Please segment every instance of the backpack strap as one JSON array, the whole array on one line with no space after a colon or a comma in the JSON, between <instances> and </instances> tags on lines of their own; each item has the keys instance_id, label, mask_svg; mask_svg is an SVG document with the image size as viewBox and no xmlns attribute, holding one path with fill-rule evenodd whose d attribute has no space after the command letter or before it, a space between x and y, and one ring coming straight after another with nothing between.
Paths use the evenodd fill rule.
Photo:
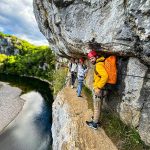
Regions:
<instances>
[{"instance_id":1,"label":"backpack strap","mask_svg":"<svg viewBox=\"0 0 150 150\"><path fill-rule=\"evenodd\" d=\"M103 61L101 60L97 61L96 64L100 62L104 62L105 62L105 58Z\"/></svg>"},{"instance_id":2,"label":"backpack strap","mask_svg":"<svg viewBox=\"0 0 150 150\"><path fill-rule=\"evenodd\" d=\"M96 65L95 66L94 71L97 76L101 78L101 76L99 74L96 69ZM105 62L105 58L103 61L100 60L96 62L97 65L97 63L101 62Z\"/></svg>"},{"instance_id":3,"label":"backpack strap","mask_svg":"<svg viewBox=\"0 0 150 150\"><path fill-rule=\"evenodd\" d=\"M96 65L95 64L94 72L97 76L101 78L101 77L97 71L96 69Z\"/></svg>"}]
</instances>

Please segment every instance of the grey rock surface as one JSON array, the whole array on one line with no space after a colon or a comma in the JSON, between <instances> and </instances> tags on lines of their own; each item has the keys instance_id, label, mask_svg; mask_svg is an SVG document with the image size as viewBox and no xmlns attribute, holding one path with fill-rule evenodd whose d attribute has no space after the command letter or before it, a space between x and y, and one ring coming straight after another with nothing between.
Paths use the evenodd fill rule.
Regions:
<instances>
[{"instance_id":1,"label":"grey rock surface","mask_svg":"<svg viewBox=\"0 0 150 150\"><path fill-rule=\"evenodd\" d=\"M150 145L150 79L146 79L149 78L150 78L150 68L147 73L147 74L146 78L147 77L144 81L144 83L143 88L141 92L141 96L140 100L143 101L144 101L143 108L141 110L141 115L139 123L139 127L138 129L141 137L143 141L145 141L147 145Z\"/></svg>"},{"instance_id":2,"label":"grey rock surface","mask_svg":"<svg viewBox=\"0 0 150 150\"><path fill-rule=\"evenodd\" d=\"M140 58L146 63L150 64L150 58L149 60L150 52L150 39L149 41L150 33L150 1L148 0L98 0L59 0L50 1L48 0L34 0L34 11L40 30L45 36L54 50L60 55L64 56L72 56L77 57L85 54L89 51L88 48L88 43L91 42L94 49L95 45L97 50L100 49L100 45L106 47L107 47L108 51L123 53L125 55L129 54Z\"/></svg>"},{"instance_id":3,"label":"grey rock surface","mask_svg":"<svg viewBox=\"0 0 150 150\"><path fill-rule=\"evenodd\" d=\"M150 0L79 0L51 0L53 1L45 0L34 0L33 3L35 16L40 30L45 36L49 42L52 48L59 56L66 57L73 57L77 58L86 56L90 49L95 49L99 52L115 54L119 56L118 61L118 80L117 84L109 94L107 103L111 109L119 114L122 121L138 130L142 139L146 144L150 145L150 131L149 126L150 118L149 97L150 93L149 89L150 85L149 69L150 61ZM92 78L93 70L90 65L86 83L87 86L92 90Z\"/></svg>"},{"instance_id":4,"label":"grey rock surface","mask_svg":"<svg viewBox=\"0 0 150 150\"><path fill-rule=\"evenodd\" d=\"M1 37L0 35L0 54L12 55L16 55L19 54L19 50L16 48L15 47L13 41L11 37ZM16 43L18 42L17 40Z\"/></svg>"},{"instance_id":5,"label":"grey rock surface","mask_svg":"<svg viewBox=\"0 0 150 150\"><path fill-rule=\"evenodd\" d=\"M24 100L20 98L21 91L20 89L16 87L12 87L8 84L3 82L0 82L0 132L16 117L22 108L23 104L24 104Z\"/></svg>"},{"instance_id":6,"label":"grey rock surface","mask_svg":"<svg viewBox=\"0 0 150 150\"><path fill-rule=\"evenodd\" d=\"M122 101L120 105L120 108L119 113L121 118L126 124L131 125L135 127L137 127L139 122L140 114L140 112L142 108L144 103L144 99L140 98L141 94L142 86L143 88L144 78L146 73L148 69L148 67L142 64L137 58L132 58L132 56L129 60L127 67L126 76L124 81L125 83L125 87L123 93Z\"/></svg>"}]
</instances>

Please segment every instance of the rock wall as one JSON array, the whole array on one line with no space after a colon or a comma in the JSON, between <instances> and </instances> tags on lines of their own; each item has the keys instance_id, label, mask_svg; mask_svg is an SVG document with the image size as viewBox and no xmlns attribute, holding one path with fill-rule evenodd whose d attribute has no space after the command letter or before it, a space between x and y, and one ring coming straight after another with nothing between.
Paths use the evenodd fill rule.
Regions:
<instances>
[{"instance_id":1,"label":"rock wall","mask_svg":"<svg viewBox=\"0 0 150 150\"><path fill-rule=\"evenodd\" d=\"M116 85L112 86L112 89L108 91L108 97L105 102L105 109L109 109L111 111L116 113L117 112L123 122L128 125L135 128L139 133L141 137L142 140L148 145L150 145L150 133L149 128L150 118L147 116L150 116L150 109L149 105L150 101L150 68L147 66L143 64L136 58L131 57L129 58L119 58L118 61L118 80ZM88 76L86 81L86 85L91 89L92 89L92 81L90 77L93 72L93 68L91 65L89 68Z\"/></svg>"},{"instance_id":2,"label":"rock wall","mask_svg":"<svg viewBox=\"0 0 150 150\"><path fill-rule=\"evenodd\" d=\"M140 58L146 63L150 63L150 59L149 58L150 54L149 47L150 49L150 44L149 40L150 36L150 26L149 28L150 20L150 0L91 0L50 0L34 0L34 11L37 22L41 31L45 36L54 50L59 54L63 56L72 56L76 57L87 53L88 49L88 43L92 43L92 47L97 46L97 49L99 49L100 45L106 47L111 51L116 52L121 52L125 54L129 54Z\"/></svg>"},{"instance_id":3,"label":"rock wall","mask_svg":"<svg viewBox=\"0 0 150 150\"><path fill-rule=\"evenodd\" d=\"M122 101L120 105L120 108L119 113L121 118L126 124L130 125L130 124L135 127L136 127L139 125L139 121L141 113L141 109L143 108L144 101L146 100L144 96L145 95L141 95L141 91L143 86L145 74L146 74L148 68L146 66L139 62L139 60L135 58L130 58L127 67L126 76L124 80L125 84L125 87L122 95Z\"/></svg>"},{"instance_id":4,"label":"rock wall","mask_svg":"<svg viewBox=\"0 0 150 150\"><path fill-rule=\"evenodd\" d=\"M138 129L141 137L144 142L148 145L150 145L150 127L149 129L150 121L150 67L147 72L146 77L144 80L143 87L141 91L140 99L138 100L141 100L143 103L141 111L141 117L140 115L139 125Z\"/></svg>"},{"instance_id":5,"label":"rock wall","mask_svg":"<svg viewBox=\"0 0 150 150\"><path fill-rule=\"evenodd\" d=\"M45 36L57 54L63 57L85 57L90 49L94 48L100 53L110 54L111 53L118 55L118 81L108 96L108 101L106 102L109 108L117 112L123 122L137 129L142 139L146 144L150 145L150 132L149 128L150 118L150 110L149 106L150 98L150 67L149 69L150 61L150 0L79 0L34 0L34 11L40 30ZM92 80L91 75L93 71L92 67L89 64L89 75L87 78L86 84L92 89Z\"/></svg>"},{"instance_id":6,"label":"rock wall","mask_svg":"<svg viewBox=\"0 0 150 150\"><path fill-rule=\"evenodd\" d=\"M19 54L19 49L15 48L14 45L13 41L11 37L1 37L0 35L0 54L12 55L16 55Z\"/></svg>"}]
</instances>

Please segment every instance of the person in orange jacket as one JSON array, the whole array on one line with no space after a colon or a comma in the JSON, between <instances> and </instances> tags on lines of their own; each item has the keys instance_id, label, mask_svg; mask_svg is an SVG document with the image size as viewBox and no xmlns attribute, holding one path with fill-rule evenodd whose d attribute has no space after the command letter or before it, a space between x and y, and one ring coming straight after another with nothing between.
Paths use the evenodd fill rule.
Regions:
<instances>
[{"instance_id":1,"label":"person in orange jacket","mask_svg":"<svg viewBox=\"0 0 150 150\"><path fill-rule=\"evenodd\" d=\"M90 121L86 121L86 124L90 127L96 129L98 128L99 124L99 120L101 112L102 100L102 90L106 84L108 79L108 73L106 71L104 66L104 62L105 58L103 56L99 57L96 52L96 51L93 50L88 53L88 57L90 61L93 65L95 65L94 75L93 90L93 95L94 111L94 115L92 119L94 120Z\"/></svg>"}]
</instances>

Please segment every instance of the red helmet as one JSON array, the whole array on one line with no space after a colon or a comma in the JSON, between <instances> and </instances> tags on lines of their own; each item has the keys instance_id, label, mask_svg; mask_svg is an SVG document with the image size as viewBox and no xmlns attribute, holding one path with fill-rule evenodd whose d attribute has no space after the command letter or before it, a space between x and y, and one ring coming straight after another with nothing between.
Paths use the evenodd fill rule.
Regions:
<instances>
[{"instance_id":1,"label":"red helmet","mask_svg":"<svg viewBox=\"0 0 150 150\"><path fill-rule=\"evenodd\" d=\"M92 57L96 57L97 55L96 51L94 50L90 51L88 54L88 58L90 59Z\"/></svg>"},{"instance_id":2,"label":"red helmet","mask_svg":"<svg viewBox=\"0 0 150 150\"><path fill-rule=\"evenodd\" d=\"M79 62L84 62L84 60L85 59L81 58L80 57Z\"/></svg>"}]
</instances>

